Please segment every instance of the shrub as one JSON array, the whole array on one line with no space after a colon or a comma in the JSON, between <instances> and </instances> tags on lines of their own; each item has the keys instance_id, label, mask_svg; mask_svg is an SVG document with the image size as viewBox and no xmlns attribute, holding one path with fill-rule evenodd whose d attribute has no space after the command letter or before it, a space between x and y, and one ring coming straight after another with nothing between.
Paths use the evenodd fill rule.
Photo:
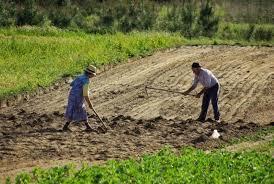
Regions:
<instances>
[{"instance_id":1,"label":"shrub","mask_svg":"<svg viewBox=\"0 0 274 184\"><path fill-rule=\"evenodd\" d=\"M255 29L255 25L251 24L250 24L246 32L245 37L246 40L251 40Z\"/></svg>"},{"instance_id":2,"label":"shrub","mask_svg":"<svg viewBox=\"0 0 274 184\"><path fill-rule=\"evenodd\" d=\"M198 20L198 27L200 34L200 35L208 37L212 37L217 31L218 30L219 18L216 16L215 15L213 7L209 0L207 0L206 3L202 3Z\"/></svg>"},{"instance_id":3,"label":"shrub","mask_svg":"<svg viewBox=\"0 0 274 184\"><path fill-rule=\"evenodd\" d=\"M9 3L9 7L5 2L4 4L4 0L0 0L0 27L7 27L15 24L14 13L15 15L15 4L13 3Z\"/></svg>"},{"instance_id":4,"label":"shrub","mask_svg":"<svg viewBox=\"0 0 274 184\"><path fill-rule=\"evenodd\" d=\"M55 10L50 13L50 16L49 16L52 21L52 24L57 27L61 28L65 28L69 26L71 23L72 17L73 17L68 11L64 9L59 9L61 10Z\"/></svg>"},{"instance_id":5,"label":"shrub","mask_svg":"<svg viewBox=\"0 0 274 184\"><path fill-rule=\"evenodd\" d=\"M35 1L33 0L27 0L25 5L24 5L22 9L18 10L16 16L16 25L20 26L27 25L37 25L41 22L43 21L43 17L42 13L38 13L38 12L35 6Z\"/></svg>"},{"instance_id":6,"label":"shrub","mask_svg":"<svg viewBox=\"0 0 274 184\"><path fill-rule=\"evenodd\" d=\"M118 23L118 30L124 32L129 32L133 30L148 30L152 28L154 23L155 23L156 15L155 10L154 10L152 5L143 3L137 3L131 2L129 3L118 3L115 9L116 14L115 15L116 18Z\"/></svg>"},{"instance_id":7,"label":"shrub","mask_svg":"<svg viewBox=\"0 0 274 184\"><path fill-rule=\"evenodd\" d=\"M194 29L196 22L196 8L194 3L191 3L191 1L188 1L181 10L181 25L182 23L181 30L181 34L186 37L190 37L189 38L193 37L195 33L194 34Z\"/></svg>"},{"instance_id":8,"label":"shrub","mask_svg":"<svg viewBox=\"0 0 274 184\"><path fill-rule=\"evenodd\" d=\"M98 29L97 33L105 34L106 33L112 33L114 32L113 27L114 22L115 18L114 18L112 10L109 8L108 10L101 15L99 20L96 26L98 27Z\"/></svg>"},{"instance_id":9,"label":"shrub","mask_svg":"<svg viewBox=\"0 0 274 184\"><path fill-rule=\"evenodd\" d=\"M256 29L254 33L254 39L258 41L259 40L269 41L272 40L273 34L272 30L263 28L264 27L260 27Z\"/></svg>"},{"instance_id":10,"label":"shrub","mask_svg":"<svg viewBox=\"0 0 274 184\"><path fill-rule=\"evenodd\" d=\"M83 28L85 32L91 33L95 33L98 32L98 28L97 24L98 26L100 19L100 17L96 15L90 15L86 17L85 17L83 24Z\"/></svg>"}]
</instances>

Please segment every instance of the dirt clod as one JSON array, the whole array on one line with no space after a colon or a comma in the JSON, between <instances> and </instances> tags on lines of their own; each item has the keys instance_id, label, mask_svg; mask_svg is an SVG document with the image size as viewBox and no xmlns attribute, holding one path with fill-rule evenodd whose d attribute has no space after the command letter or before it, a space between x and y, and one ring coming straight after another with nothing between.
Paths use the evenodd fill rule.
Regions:
<instances>
[{"instance_id":1,"label":"dirt clod","mask_svg":"<svg viewBox=\"0 0 274 184\"><path fill-rule=\"evenodd\" d=\"M202 134L202 135L192 141L193 144L202 143L200 142L205 142L208 138L208 136L204 134Z\"/></svg>"}]
</instances>

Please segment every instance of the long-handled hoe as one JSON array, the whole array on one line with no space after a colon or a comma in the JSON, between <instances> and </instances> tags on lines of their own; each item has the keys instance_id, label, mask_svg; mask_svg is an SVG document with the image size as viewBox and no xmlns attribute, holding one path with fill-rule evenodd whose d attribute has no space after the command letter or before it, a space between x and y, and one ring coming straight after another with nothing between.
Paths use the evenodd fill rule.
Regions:
<instances>
[{"instance_id":1,"label":"long-handled hoe","mask_svg":"<svg viewBox=\"0 0 274 184\"><path fill-rule=\"evenodd\" d=\"M148 86L145 86L145 92L148 97L148 94L147 89L151 89L161 91L167 91L165 92L175 93L183 95L183 92L176 91L167 89L160 88L156 88ZM193 94L187 94L187 96L196 96Z\"/></svg>"},{"instance_id":2,"label":"long-handled hoe","mask_svg":"<svg viewBox=\"0 0 274 184\"><path fill-rule=\"evenodd\" d=\"M98 114L95 110L96 109L92 108L93 111L96 116L102 124L104 128L103 130L105 134L107 132L107 128L105 124Z\"/></svg>"}]
</instances>

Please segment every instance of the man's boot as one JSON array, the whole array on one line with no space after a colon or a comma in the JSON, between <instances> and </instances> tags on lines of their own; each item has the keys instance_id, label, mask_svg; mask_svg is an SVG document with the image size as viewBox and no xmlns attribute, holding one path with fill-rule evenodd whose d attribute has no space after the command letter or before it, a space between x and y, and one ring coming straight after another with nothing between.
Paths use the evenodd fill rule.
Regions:
<instances>
[{"instance_id":1,"label":"man's boot","mask_svg":"<svg viewBox=\"0 0 274 184\"><path fill-rule=\"evenodd\" d=\"M198 121L202 123L206 122L205 121L205 118L202 118L200 117L195 120Z\"/></svg>"}]
</instances>

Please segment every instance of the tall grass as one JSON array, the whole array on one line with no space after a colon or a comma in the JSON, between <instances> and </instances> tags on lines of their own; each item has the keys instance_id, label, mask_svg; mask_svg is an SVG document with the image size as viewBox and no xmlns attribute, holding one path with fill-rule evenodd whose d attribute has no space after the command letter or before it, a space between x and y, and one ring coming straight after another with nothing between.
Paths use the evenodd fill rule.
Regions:
<instances>
[{"instance_id":1,"label":"tall grass","mask_svg":"<svg viewBox=\"0 0 274 184\"><path fill-rule=\"evenodd\" d=\"M216 37L223 39L240 40L245 40L250 41L254 40L257 41L259 40L273 42L274 29L274 25L272 24L244 24L242 23L240 24L223 22L219 25L218 33L217 31Z\"/></svg>"},{"instance_id":2,"label":"tall grass","mask_svg":"<svg viewBox=\"0 0 274 184\"><path fill-rule=\"evenodd\" d=\"M113 63L118 63L124 61L130 57L143 56L152 52L158 49L172 47L182 44L183 39L178 36L164 33L131 33L126 35L119 33L112 35L89 35L82 33L77 33L58 30L44 30L26 27L28 28L13 29L15 28L0 30L0 93L0 98L32 90L40 86L44 87L49 85L57 79L63 76L75 75L82 71L88 64L93 64L99 67L106 64Z\"/></svg>"},{"instance_id":3,"label":"tall grass","mask_svg":"<svg viewBox=\"0 0 274 184\"><path fill-rule=\"evenodd\" d=\"M274 177L273 170L274 160L268 155L252 152L234 153L218 151L207 154L203 151L190 148L184 148L178 156L168 149L164 149L156 154L146 155L137 160L131 159L123 161L109 161L105 164L100 166L91 166L85 165L79 170L78 170L71 166L57 167L46 170L40 169L35 169L29 174L25 173L21 174L16 177L16 183L20 184L21 183L69 183L233 183L237 184L248 183L260 183L269 184L273 182Z\"/></svg>"}]
</instances>

